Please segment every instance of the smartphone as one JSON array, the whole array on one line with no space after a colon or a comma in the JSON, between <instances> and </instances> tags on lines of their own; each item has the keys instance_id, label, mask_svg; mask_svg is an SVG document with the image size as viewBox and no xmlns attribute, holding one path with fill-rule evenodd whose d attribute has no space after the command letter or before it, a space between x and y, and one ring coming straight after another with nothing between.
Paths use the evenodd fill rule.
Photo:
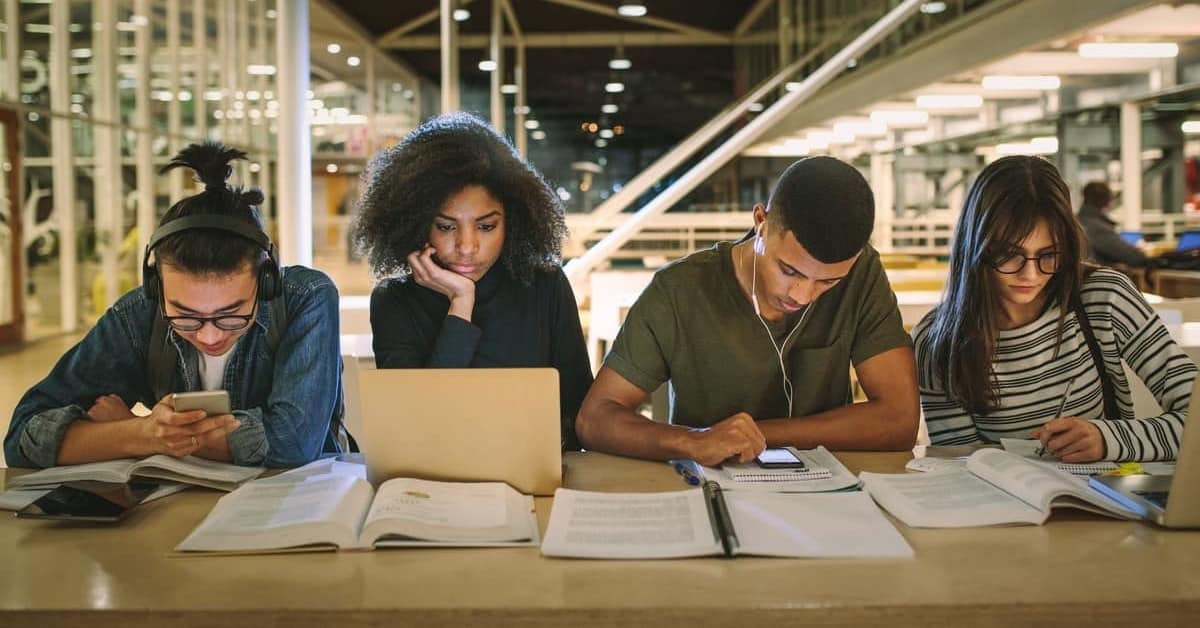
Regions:
<instances>
[{"instance_id":1,"label":"smartphone","mask_svg":"<svg viewBox=\"0 0 1200 628\"><path fill-rule=\"evenodd\" d=\"M177 393L173 394L173 404L176 411L181 412L195 410L203 410L209 416L229 414L231 409L229 396L227 390L214 390L210 391L201 391Z\"/></svg>"},{"instance_id":2,"label":"smartphone","mask_svg":"<svg viewBox=\"0 0 1200 628\"><path fill-rule=\"evenodd\" d=\"M132 508L141 502L158 488L158 484L153 482L135 481L128 483L114 483L90 481L78 481L60 485L17 512L15 516L25 518L52 519L111 523L119 521L127 515Z\"/></svg>"},{"instance_id":3,"label":"smartphone","mask_svg":"<svg viewBox=\"0 0 1200 628\"><path fill-rule=\"evenodd\" d=\"M765 468L791 468L802 469L806 467L805 463L792 450L785 448L770 448L765 450L756 457L756 461L759 466Z\"/></svg>"}]
</instances>

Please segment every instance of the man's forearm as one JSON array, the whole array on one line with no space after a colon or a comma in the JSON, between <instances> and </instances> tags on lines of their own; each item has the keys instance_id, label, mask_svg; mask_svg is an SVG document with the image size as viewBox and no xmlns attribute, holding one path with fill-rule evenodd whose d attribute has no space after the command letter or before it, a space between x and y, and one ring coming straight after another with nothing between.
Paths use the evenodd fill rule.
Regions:
<instances>
[{"instance_id":1,"label":"man's forearm","mask_svg":"<svg viewBox=\"0 0 1200 628\"><path fill-rule=\"evenodd\" d=\"M758 422L769 447L792 446L800 448L811 448L821 445L833 450L899 451L912 448L915 443L919 417L919 410L880 400L873 400L838 408L806 417L771 419Z\"/></svg>"},{"instance_id":2,"label":"man's forearm","mask_svg":"<svg viewBox=\"0 0 1200 628\"><path fill-rule=\"evenodd\" d=\"M143 418L133 418L124 420L101 422L96 422L84 419L73 422L66 432L59 450L56 465L70 465L132 457L140 457L148 453L139 450L138 430L134 422L148 420Z\"/></svg>"},{"instance_id":3,"label":"man's forearm","mask_svg":"<svg viewBox=\"0 0 1200 628\"><path fill-rule=\"evenodd\" d=\"M685 428L652 422L641 415L613 402L597 404L577 425L578 438L585 449L651 460L665 460L690 457L686 445L689 431Z\"/></svg>"}]
</instances>

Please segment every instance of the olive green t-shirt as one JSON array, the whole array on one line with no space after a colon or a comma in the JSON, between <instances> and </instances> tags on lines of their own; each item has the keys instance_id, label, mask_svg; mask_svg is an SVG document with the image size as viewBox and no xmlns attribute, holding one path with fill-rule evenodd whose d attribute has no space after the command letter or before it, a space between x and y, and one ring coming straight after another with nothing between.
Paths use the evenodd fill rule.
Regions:
<instances>
[{"instance_id":1,"label":"olive green t-shirt","mask_svg":"<svg viewBox=\"0 0 1200 628\"><path fill-rule=\"evenodd\" d=\"M652 392L669 379L671 386L671 423L704 428L743 410L758 420L788 416L779 359L766 329L737 283L731 258L731 242L721 242L709 249L698 251L659 270L630 310L604 363L643 391ZM807 416L851 403L849 368L887 350L911 344L877 251L867 246L846 277L804 309L811 309L801 323L802 310L777 323L766 323L779 344L799 321L801 326L783 348L784 361L794 389L794 416Z\"/></svg>"}]
</instances>

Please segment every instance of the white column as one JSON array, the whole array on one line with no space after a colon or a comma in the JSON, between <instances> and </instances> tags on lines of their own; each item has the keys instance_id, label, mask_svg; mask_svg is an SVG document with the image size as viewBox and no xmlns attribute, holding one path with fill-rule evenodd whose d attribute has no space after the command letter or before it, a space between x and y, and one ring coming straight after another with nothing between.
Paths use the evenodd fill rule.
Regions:
<instances>
[{"instance_id":1,"label":"white column","mask_svg":"<svg viewBox=\"0 0 1200 628\"><path fill-rule=\"evenodd\" d=\"M20 38L21 30L19 26L19 0L4 0L5 22L8 28L4 40L4 59L5 63L4 74L4 84L0 86L6 99L15 102L20 100Z\"/></svg>"},{"instance_id":2,"label":"white column","mask_svg":"<svg viewBox=\"0 0 1200 628\"><path fill-rule=\"evenodd\" d=\"M121 158L118 133L120 116L116 76L116 0L92 0L93 17L96 27L93 32L94 104L94 116L99 123L93 125L95 146L94 163L94 199L95 203L96 243L101 262L101 271L105 286L104 305L114 304L120 295L119 286L119 251L124 235L121 187ZM97 303L92 308L98 310Z\"/></svg>"},{"instance_id":3,"label":"white column","mask_svg":"<svg viewBox=\"0 0 1200 628\"><path fill-rule=\"evenodd\" d=\"M233 144L243 150L247 150L253 142L252 126L249 111L257 105L246 96L246 92L253 88L253 82L248 72L248 64L252 62L249 53L250 44L249 37L251 3L238 0L235 24L236 39L237 43L234 52L234 70L236 78L236 90L241 94L242 112L237 121L237 131ZM248 173L246 160L235 161L233 178L240 184L246 182Z\"/></svg>"},{"instance_id":4,"label":"white column","mask_svg":"<svg viewBox=\"0 0 1200 628\"><path fill-rule=\"evenodd\" d=\"M180 102L178 96L180 89L180 25L179 0L166 0L166 30L168 73L167 78L171 97L169 101L167 114L168 152L171 158L181 150L180 136L182 132ZM169 201L173 203L183 198L184 192L183 171L177 169L168 173Z\"/></svg>"},{"instance_id":5,"label":"white column","mask_svg":"<svg viewBox=\"0 0 1200 628\"><path fill-rule=\"evenodd\" d=\"M207 127L208 115L206 95L209 85L208 77L207 6L207 0L194 0L193 9L193 45L195 65L195 82L196 88L193 98L196 134L199 140L207 139L208 135Z\"/></svg>"},{"instance_id":6,"label":"white column","mask_svg":"<svg viewBox=\"0 0 1200 628\"><path fill-rule=\"evenodd\" d=\"M307 0L279 0L276 29L278 98L281 104L278 131L278 206L279 244L281 261L287 264L312 265L311 147L311 133L307 116L307 102L306 93L309 87L309 17Z\"/></svg>"},{"instance_id":7,"label":"white column","mask_svg":"<svg viewBox=\"0 0 1200 628\"><path fill-rule=\"evenodd\" d=\"M516 55L516 62L514 68L514 78L518 88L516 99L513 134L515 139L516 148L522 157L528 157L527 139L528 132L524 125L526 116L526 76L525 72L526 58L524 41L522 39L517 42Z\"/></svg>"},{"instance_id":8,"label":"white column","mask_svg":"<svg viewBox=\"0 0 1200 628\"><path fill-rule=\"evenodd\" d=\"M441 114L460 110L460 100L458 83L459 77L458 31L457 24L453 18L453 11L456 4L453 0L440 0L441 76Z\"/></svg>"},{"instance_id":9,"label":"white column","mask_svg":"<svg viewBox=\"0 0 1200 628\"><path fill-rule=\"evenodd\" d=\"M880 153L872 153L870 157L870 182L875 202L875 220L872 241L875 249L882 252L890 252L893 248L892 227L894 215L893 196L894 183L892 173L892 156Z\"/></svg>"},{"instance_id":10,"label":"white column","mask_svg":"<svg viewBox=\"0 0 1200 628\"><path fill-rule=\"evenodd\" d=\"M139 20L135 36L135 60L136 76L134 125L138 131L135 152L137 192L137 225L139 241L138 254L139 261L157 224L157 214L155 205L156 175L153 157L150 104L150 61L153 26L150 22L151 0L135 0L135 14L145 18L144 22Z\"/></svg>"},{"instance_id":11,"label":"white column","mask_svg":"<svg viewBox=\"0 0 1200 628\"><path fill-rule=\"evenodd\" d=\"M50 66L49 70L51 110L54 115L51 120L51 147L53 167L53 197L55 218L58 225L60 274L61 326L64 331L76 330L78 322L78 292L79 288L75 224L76 220L72 126L69 116L70 94L69 86L70 6L66 1L50 4L50 20L52 32L50 36Z\"/></svg>"},{"instance_id":12,"label":"white column","mask_svg":"<svg viewBox=\"0 0 1200 628\"><path fill-rule=\"evenodd\" d=\"M230 83L232 79L229 58L229 52L231 47L230 14L229 0L216 0L216 11L218 72L214 83L220 91L221 98L218 102L222 113L218 131L221 141L228 141L229 132L233 121L230 117L232 111L233 93Z\"/></svg>"},{"instance_id":13,"label":"white column","mask_svg":"<svg viewBox=\"0 0 1200 628\"><path fill-rule=\"evenodd\" d=\"M1142 219L1142 171L1141 162L1142 142L1140 105L1136 102L1123 102L1120 111L1121 143L1120 150L1122 169L1122 221L1123 229L1129 231L1140 231Z\"/></svg>"},{"instance_id":14,"label":"white column","mask_svg":"<svg viewBox=\"0 0 1200 628\"><path fill-rule=\"evenodd\" d=\"M376 123L376 114L378 93L377 89L378 79L376 75L376 48L368 42L364 55L364 60L366 83L365 87L366 99L365 115L367 120L365 137L366 143L365 150L368 158L374 154Z\"/></svg>"},{"instance_id":15,"label":"white column","mask_svg":"<svg viewBox=\"0 0 1200 628\"><path fill-rule=\"evenodd\" d=\"M502 12L502 2L498 0L493 0L491 4L491 33L489 49L489 56L496 66L490 76L490 109L492 126L503 136L505 130L505 123L506 117L504 105L504 97L500 90L504 75L503 50L502 39L503 35Z\"/></svg>"}]
</instances>

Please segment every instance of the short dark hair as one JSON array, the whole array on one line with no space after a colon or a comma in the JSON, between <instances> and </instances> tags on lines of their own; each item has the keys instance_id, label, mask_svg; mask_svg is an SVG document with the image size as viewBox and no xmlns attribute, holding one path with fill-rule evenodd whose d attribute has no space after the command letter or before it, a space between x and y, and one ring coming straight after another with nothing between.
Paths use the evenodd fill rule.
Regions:
<instances>
[{"instance_id":1,"label":"short dark hair","mask_svg":"<svg viewBox=\"0 0 1200 628\"><path fill-rule=\"evenodd\" d=\"M220 215L242 220L260 230L264 227L256 207L265 199L259 188L244 189L240 186L228 186L226 181L232 172L231 160L246 158L246 153L217 142L208 141L187 146L159 171L161 175L182 166L191 169L197 179L204 184L204 191L176 202L161 219L160 226L185 216ZM170 265L188 274L201 275L227 275L239 271L248 264L255 269L266 254L258 244L246 238L232 236L227 230L197 228L187 230L164 238L154 249L156 263Z\"/></svg>"},{"instance_id":2,"label":"short dark hair","mask_svg":"<svg viewBox=\"0 0 1200 628\"><path fill-rule=\"evenodd\" d=\"M772 192L768 205L770 216L778 216L784 226L791 231L797 240L814 258L823 263L835 263L849 259L862 250L870 239L874 222L874 200L869 184L859 171L852 166L835 158L826 156L800 158L784 171Z\"/></svg>"},{"instance_id":3,"label":"short dark hair","mask_svg":"<svg viewBox=\"0 0 1200 628\"><path fill-rule=\"evenodd\" d=\"M549 270L561 265L561 249L567 233L561 202L540 173L517 153L511 144L482 119L466 113L456 112L430 118L409 134L399 145L379 151L364 174L364 189L353 231L354 242L367 256L375 275L409 275L406 257L426 244L436 215L450 197L469 185L481 185L504 206L505 239L499 260L514 278L529 285L536 271Z\"/></svg>"},{"instance_id":4,"label":"short dark hair","mask_svg":"<svg viewBox=\"0 0 1200 628\"><path fill-rule=\"evenodd\" d=\"M1099 181L1094 181L1085 185L1082 191L1084 203L1089 206L1097 208L1104 208L1112 201L1112 191L1106 183Z\"/></svg>"}]
</instances>

